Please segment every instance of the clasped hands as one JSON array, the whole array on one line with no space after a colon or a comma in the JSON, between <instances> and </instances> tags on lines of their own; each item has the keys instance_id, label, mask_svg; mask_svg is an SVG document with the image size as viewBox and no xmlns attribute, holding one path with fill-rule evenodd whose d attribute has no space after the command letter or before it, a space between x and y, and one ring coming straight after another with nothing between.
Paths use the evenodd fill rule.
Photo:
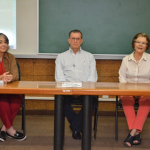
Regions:
<instances>
[{"instance_id":1,"label":"clasped hands","mask_svg":"<svg viewBox=\"0 0 150 150\"><path fill-rule=\"evenodd\" d=\"M14 80L14 76L10 74L8 73L10 72L5 72L2 76L2 80L7 83L8 82L10 82Z\"/></svg>"},{"instance_id":2,"label":"clasped hands","mask_svg":"<svg viewBox=\"0 0 150 150\"><path fill-rule=\"evenodd\" d=\"M77 98L81 95L73 95L75 99L76 98Z\"/></svg>"}]
</instances>

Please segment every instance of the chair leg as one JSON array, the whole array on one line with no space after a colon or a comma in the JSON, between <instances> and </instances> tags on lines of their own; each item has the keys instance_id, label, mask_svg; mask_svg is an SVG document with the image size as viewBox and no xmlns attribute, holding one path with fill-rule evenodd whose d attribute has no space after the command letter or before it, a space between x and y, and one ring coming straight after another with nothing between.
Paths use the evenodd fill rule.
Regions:
<instances>
[{"instance_id":1,"label":"chair leg","mask_svg":"<svg viewBox=\"0 0 150 150\"><path fill-rule=\"evenodd\" d=\"M115 140L118 141L118 96L116 96L116 110L115 123Z\"/></svg>"},{"instance_id":2,"label":"chair leg","mask_svg":"<svg viewBox=\"0 0 150 150\"><path fill-rule=\"evenodd\" d=\"M25 95L23 95L23 99L22 108L22 127L23 133L25 136L25 130L26 132L25 127Z\"/></svg>"},{"instance_id":3,"label":"chair leg","mask_svg":"<svg viewBox=\"0 0 150 150\"><path fill-rule=\"evenodd\" d=\"M98 115L98 108L95 108L94 123L94 139L96 140L97 127Z\"/></svg>"}]
</instances>

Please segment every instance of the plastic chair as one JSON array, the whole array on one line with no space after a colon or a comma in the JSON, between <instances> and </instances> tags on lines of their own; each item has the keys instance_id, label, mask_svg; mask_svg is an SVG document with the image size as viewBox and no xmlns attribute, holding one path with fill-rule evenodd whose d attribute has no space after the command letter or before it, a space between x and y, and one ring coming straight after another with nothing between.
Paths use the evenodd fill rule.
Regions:
<instances>
[{"instance_id":1,"label":"plastic chair","mask_svg":"<svg viewBox=\"0 0 150 150\"><path fill-rule=\"evenodd\" d=\"M22 128L21 128L23 131L24 136L25 134L25 130L26 132L25 127L25 94L23 94L23 102L21 106L22 108ZM21 75L20 66L16 60L16 62L18 70L18 78L19 76L18 81L22 80L21 79Z\"/></svg>"}]
</instances>

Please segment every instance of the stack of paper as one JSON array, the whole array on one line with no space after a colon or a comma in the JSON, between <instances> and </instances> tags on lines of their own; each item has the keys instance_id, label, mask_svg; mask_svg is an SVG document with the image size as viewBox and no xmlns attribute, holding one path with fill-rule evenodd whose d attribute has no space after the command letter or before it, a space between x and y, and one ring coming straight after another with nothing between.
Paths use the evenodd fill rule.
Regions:
<instances>
[{"instance_id":1,"label":"stack of paper","mask_svg":"<svg viewBox=\"0 0 150 150\"><path fill-rule=\"evenodd\" d=\"M4 81L2 80L0 80L0 85L4 85Z\"/></svg>"}]
</instances>

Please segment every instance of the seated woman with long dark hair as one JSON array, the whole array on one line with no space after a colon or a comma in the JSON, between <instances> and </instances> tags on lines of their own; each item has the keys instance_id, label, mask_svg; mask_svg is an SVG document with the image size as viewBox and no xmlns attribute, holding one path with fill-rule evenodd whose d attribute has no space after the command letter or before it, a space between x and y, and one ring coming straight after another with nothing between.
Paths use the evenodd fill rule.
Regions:
<instances>
[{"instance_id":1,"label":"seated woman with long dark hair","mask_svg":"<svg viewBox=\"0 0 150 150\"><path fill-rule=\"evenodd\" d=\"M0 141L2 141L2 142L6 140L6 135L11 138L13 138L20 141L25 139L27 137L21 133L17 131L13 128L13 123L14 119L18 112L22 104L23 99L23 95L15 94L0 94L0 117L3 124L0 131ZM7 52L9 47L9 40L7 36L5 34L1 33L0 34L0 74L0 80L2 80L7 83L12 82L16 80L18 80L18 71L15 58L13 55Z\"/></svg>"}]
</instances>

